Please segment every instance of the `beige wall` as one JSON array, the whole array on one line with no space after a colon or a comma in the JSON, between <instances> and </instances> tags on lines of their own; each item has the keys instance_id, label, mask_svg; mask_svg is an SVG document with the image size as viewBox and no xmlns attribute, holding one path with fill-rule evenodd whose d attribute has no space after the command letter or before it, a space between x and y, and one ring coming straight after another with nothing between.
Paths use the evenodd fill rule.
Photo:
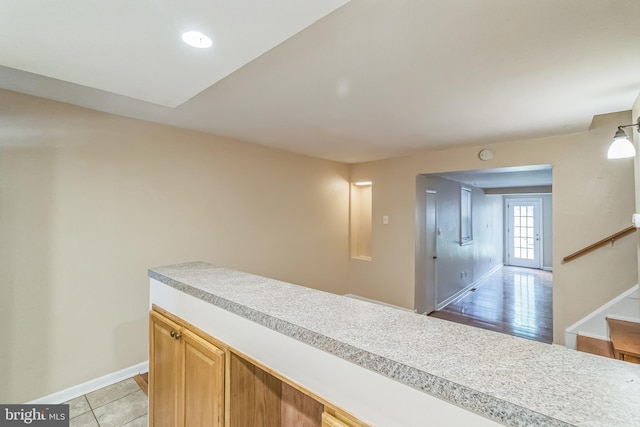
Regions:
<instances>
[{"instance_id":1,"label":"beige wall","mask_svg":"<svg viewBox=\"0 0 640 427\"><path fill-rule=\"evenodd\" d=\"M561 263L563 257L629 225L635 207L634 194L633 161L626 160L610 161L606 159L606 151L618 124L630 122L629 112L597 116L589 132L484 146L475 146L425 152L406 157L352 165L351 180L373 180L373 215L372 262L352 260L349 271L349 292L410 308L414 306L414 295L416 200L416 178L417 174L552 163L553 169L554 340L562 344L566 327L636 283L638 275L635 238L627 238L568 264ZM479 149L488 147L494 151L494 159L486 163L478 159ZM389 225L381 225L382 215L389 215Z\"/></svg>"},{"instance_id":2,"label":"beige wall","mask_svg":"<svg viewBox=\"0 0 640 427\"><path fill-rule=\"evenodd\" d=\"M25 402L133 365L147 360L148 267L191 260L202 260L330 291L344 293L348 266L348 166L146 122L127 119L15 93L0 90L0 318L3 334L0 350L0 402Z\"/></svg>"}]
</instances>

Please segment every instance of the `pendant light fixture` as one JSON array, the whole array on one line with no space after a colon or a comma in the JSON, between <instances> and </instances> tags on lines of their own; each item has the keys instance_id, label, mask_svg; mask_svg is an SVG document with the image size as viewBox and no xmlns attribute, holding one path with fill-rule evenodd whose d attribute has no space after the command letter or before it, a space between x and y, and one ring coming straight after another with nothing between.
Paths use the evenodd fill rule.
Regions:
<instances>
[{"instance_id":1,"label":"pendant light fixture","mask_svg":"<svg viewBox=\"0 0 640 427\"><path fill-rule=\"evenodd\" d=\"M640 116L636 123L632 124L619 126L613 141L609 147L607 155L608 159L616 159L634 157L636 153L634 146L623 128L637 126L637 131L640 132Z\"/></svg>"}]
</instances>

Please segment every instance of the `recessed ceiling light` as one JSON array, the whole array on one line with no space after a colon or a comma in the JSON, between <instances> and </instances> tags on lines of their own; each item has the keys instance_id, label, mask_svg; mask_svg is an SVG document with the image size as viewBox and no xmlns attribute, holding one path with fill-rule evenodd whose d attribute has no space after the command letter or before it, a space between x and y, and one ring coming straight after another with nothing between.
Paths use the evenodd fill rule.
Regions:
<instances>
[{"instance_id":1,"label":"recessed ceiling light","mask_svg":"<svg viewBox=\"0 0 640 427\"><path fill-rule=\"evenodd\" d=\"M207 36L200 32L194 31L190 31L182 34L182 38L185 43L193 47L200 48L207 48L211 47L213 43L211 39Z\"/></svg>"}]
</instances>

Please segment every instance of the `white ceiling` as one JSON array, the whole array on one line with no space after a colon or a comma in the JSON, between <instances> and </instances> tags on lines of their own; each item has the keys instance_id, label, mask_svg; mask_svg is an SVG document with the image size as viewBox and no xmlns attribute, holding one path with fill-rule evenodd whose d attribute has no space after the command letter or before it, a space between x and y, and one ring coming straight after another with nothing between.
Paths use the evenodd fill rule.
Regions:
<instances>
[{"instance_id":1,"label":"white ceiling","mask_svg":"<svg viewBox=\"0 0 640 427\"><path fill-rule=\"evenodd\" d=\"M215 25L215 12L208 8L194 9L179 1L71 1L61 2L4 0L0 8L0 79L0 87L70 103L107 112L199 130L315 156L351 163L408 154L417 150L464 144L478 144L583 131L587 130L594 115L630 109L640 90L640 56L637 49L640 38L640 0L354 0L319 19L342 2L334 2L305 21L311 25L249 62L174 109L156 103L174 104L208 83L198 80L201 73L215 75L216 69L192 67L189 59L173 50L177 42L158 37L152 51L131 49L129 40L146 40L151 24L185 22L198 18L203 25ZM230 38L216 41L211 65L219 52L248 46L258 53L262 36L239 29L241 20L270 15L282 20L298 1L244 0L237 11L229 5L231 21L224 23ZM107 85L119 83L131 89L166 69L178 69L189 89L177 94L165 85L134 95ZM95 33L105 49L88 56L101 58L105 67L87 64L85 52L75 51L70 37L85 37ZM32 47L56 39L57 55L36 54ZM27 45L6 29L10 22L13 28L36 33ZM65 77L49 70L60 70L72 62L74 72ZM14 58L23 55L33 67L18 66ZM309 0L299 11L301 15L310 4L327 3ZM141 13L141 7L155 7L152 15ZM60 10L43 8L53 2ZM177 27L167 24L177 39Z\"/></svg>"},{"instance_id":2,"label":"white ceiling","mask_svg":"<svg viewBox=\"0 0 640 427\"><path fill-rule=\"evenodd\" d=\"M0 54L2 65L169 107L176 107L344 4L349 0L271 0L267 1L245 0L200 0L180 1L170 0L148 1L115 0L103 1L87 0L43 1L3 0L0 18ZM186 31L200 31L214 40L214 49L197 49L184 44L180 36Z\"/></svg>"}]
</instances>

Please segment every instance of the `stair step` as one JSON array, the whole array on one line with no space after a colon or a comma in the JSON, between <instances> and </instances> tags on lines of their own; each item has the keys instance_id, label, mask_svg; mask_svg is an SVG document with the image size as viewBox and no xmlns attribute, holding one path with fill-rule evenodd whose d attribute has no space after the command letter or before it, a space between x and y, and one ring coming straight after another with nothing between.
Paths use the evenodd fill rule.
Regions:
<instances>
[{"instance_id":1,"label":"stair step","mask_svg":"<svg viewBox=\"0 0 640 427\"><path fill-rule=\"evenodd\" d=\"M607 340L603 340L583 335L577 334L576 350L605 357L613 358L614 356L612 349L611 343Z\"/></svg>"},{"instance_id":2,"label":"stair step","mask_svg":"<svg viewBox=\"0 0 640 427\"><path fill-rule=\"evenodd\" d=\"M640 363L640 322L638 321L616 319L611 317L606 318L609 329L614 357L618 359L628 361L634 363Z\"/></svg>"}]
</instances>

